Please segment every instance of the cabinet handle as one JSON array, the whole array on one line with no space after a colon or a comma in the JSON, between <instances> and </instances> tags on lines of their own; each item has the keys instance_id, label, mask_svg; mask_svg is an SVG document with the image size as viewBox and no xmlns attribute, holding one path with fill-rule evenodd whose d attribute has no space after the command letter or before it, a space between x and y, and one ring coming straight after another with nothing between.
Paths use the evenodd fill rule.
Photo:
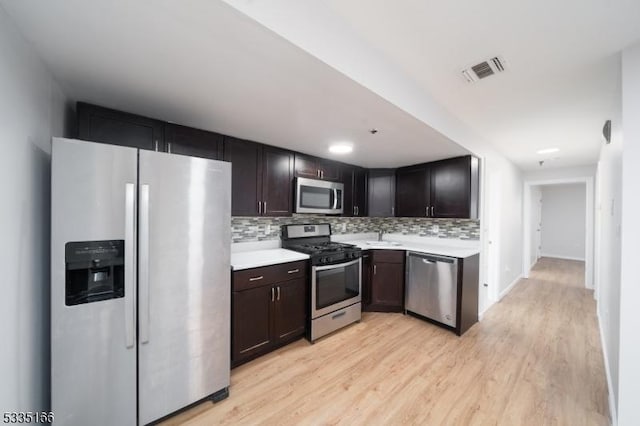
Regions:
<instances>
[{"instance_id":1,"label":"cabinet handle","mask_svg":"<svg viewBox=\"0 0 640 426\"><path fill-rule=\"evenodd\" d=\"M426 206L425 209L425 216L428 217L429 217L429 206Z\"/></svg>"},{"instance_id":2,"label":"cabinet handle","mask_svg":"<svg viewBox=\"0 0 640 426\"><path fill-rule=\"evenodd\" d=\"M249 278L249 281L255 281L262 280L263 278L263 276L259 276L255 277Z\"/></svg>"},{"instance_id":3,"label":"cabinet handle","mask_svg":"<svg viewBox=\"0 0 640 426\"><path fill-rule=\"evenodd\" d=\"M262 202L260 201L258 201L258 214L260 215L262 212Z\"/></svg>"},{"instance_id":4,"label":"cabinet handle","mask_svg":"<svg viewBox=\"0 0 640 426\"><path fill-rule=\"evenodd\" d=\"M154 149L157 153L158 149L158 140L155 140L154 143Z\"/></svg>"},{"instance_id":5,"label":"cabinet handle","mask_svg":"<svg viewBox=\"0 0 640 426\"><path fill-rule=\"evenodd\" d=\"M395 207L392 207L391 210L391 216L395 216Z\"/></svg>"},{"instance_id":6,"label":"cabinet handle","mask_svg":"<svg viewBox=\"0 0 640 426\"><path fill-rule=\"evenodd\" d=\"M265 201L263 201L263 211L262 213L263 215L267 213L267 202Z\"/></svg>"},{"instance_id":7,"label":"cabinet handle","mask_svg":"<svg viewBox=\"0 0 640 426\"><path fill-rule=\"evenodd\" d=\"M290 270L286 273L290 274L299 272L299 269L292 269L294 270Z\"/></svg>"},{"instance_id":8,"label":"cabinet handle","mask_svg":"<svg viewBox=\"0 0 640 426\"><path fill-rule=\"evenodd\" d=\"M324 179L324 172L325 171L321 170L321 178Z\"/></svg>"},{"instance_id":9,"label":"cabinet handle","mask_svg":"<svg viewBox=\"0 0 640 426\"><path fill-rule=\"evenodd\" d=\"M359 206L356 206L356 216L359 216Z\"/></svg>"},{"instance_id":10,"label":"cabinet handle","mask_svg":"<svg viewBox=\"0 0 640 426\"><path fill-rule=\"evenodd\" d=\"M335 319L345 315L346 313L346 311L341 311L343 312L340 312L336 314L332 315L332 319Z\"/></svg>"},{"instance_id":11,"label":"cabinet handle","mask_svg":"<svg viewBox=\"0 0 640 426\"><path fill-rule=\"evenodd\" d=\"M273 287L269 290L271 290L271 301L274 302L275 300L275 290Z\"/></svg>"},{"instance_id":12,"label":"cabinet handle","mask_svg":"<svg viewBox=\"0 0 640 426\"><path fill-rule=\"evenodd\" d=\"M318 168L316 171L316 175L319 179L320 175L320 171Z\"/></svg>"},{"instance_id":13,"label":"cabinet handle","mask_svg":"<svg viewBox=\"0 0 640 426\"><path fill-rule=\"evenodd\" d=\"M167 149L168 153L171 153L171 143L168 143L167 145Z\"/></svg>"},{"instance_id":14,"label":"cabinet handle","mask_svg":"<svg viewBox=\"0 0 640 426\"><path fill-rule=\"evenodd\" d=\"M278 286L277 289L277 299L275 299L279 301L280 299L280 286Z\"/></svg>"},{"instance_id":15,"label":"cabinet handle","mask_svg":"<svg viewBox=\"0 0 640 426\"><path fill-rule=\"evenodd\" d=\"M369 255L362 255L363 258L369 258Z\"/></svg>"},{"instance_id":16,"label":"cabinet handle","mask_svg":"<svg viewBox=\"0 0 640 426\"><path fill-rule=\"evenodd\" d=\"M435 207L431 206L431 217L434 217L434 208Z\"/></svg>"},{"instance_id":17,"label":"cabinet handle","mask_svg":"<svg viewBox=\"0 0 640 426\"><path fill-rule=\"evenodd\" d=\"M377 273L377 265L374 265L374 275L378 274Z\"/></svg>"}]
</instances>

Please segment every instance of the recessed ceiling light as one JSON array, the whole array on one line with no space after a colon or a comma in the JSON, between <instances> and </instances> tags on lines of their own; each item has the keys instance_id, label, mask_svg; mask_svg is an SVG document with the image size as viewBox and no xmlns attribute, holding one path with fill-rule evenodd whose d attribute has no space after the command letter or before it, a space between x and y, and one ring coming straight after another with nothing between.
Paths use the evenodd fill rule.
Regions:
<instances>
[{"instance_id":1,"label":"recessed ceiling light","mask_svg":"<svg viewBox=\"0 0 640 426\"><path fill-rule=\"evenodd\" d=\"M545 149L539 150L538 149L537 154L547 154L554 153L559 151L559 148L549 148Z\"/></svg>"},{"instance_id":2,"label":"recessed ceiling light","mask_svg":"<svg viewBox=\"0 0 640 426\"><path fill-rule=\"evenodd\" d=\"M330 153L341 154L345 154L350 153L353 151L353 147L351 144L347 143L335 143L337 144L332 144L329 148Z\"/></svg>"}]
</instances>

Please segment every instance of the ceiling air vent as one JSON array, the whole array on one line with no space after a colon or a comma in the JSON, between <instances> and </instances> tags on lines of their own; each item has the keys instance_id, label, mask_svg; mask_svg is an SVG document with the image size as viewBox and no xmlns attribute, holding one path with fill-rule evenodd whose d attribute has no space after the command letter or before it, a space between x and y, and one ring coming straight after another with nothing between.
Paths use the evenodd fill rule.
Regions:
<instances>
[{"instance_id":1,"label":"ceiling air vent","mask_svg":"<svg viewBox=\"0 0 640 426\"><path fill-rule=\"evenodd\" d=\"M462 70L462 74L467 82L472 83L498 73L505 71L505 66L506 64L503 58L497 56Z\"/></svg>"}]
</instances>

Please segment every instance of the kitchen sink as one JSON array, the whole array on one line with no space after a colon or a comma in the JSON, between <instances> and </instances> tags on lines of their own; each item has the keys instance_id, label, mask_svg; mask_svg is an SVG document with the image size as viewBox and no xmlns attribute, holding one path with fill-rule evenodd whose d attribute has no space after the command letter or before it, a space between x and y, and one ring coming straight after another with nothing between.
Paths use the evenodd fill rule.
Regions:
<instances>
[{"instance_id":1,"label":"kitchen sink","mask_svg":"<svg viewBox=\"0 0 640 426\"><path fill-rule=\"evenodd\" d=\"M403 243L388 241L366 241L365 244L373 246L401 246L402 244Z\"/></svg>"}]
</instances>

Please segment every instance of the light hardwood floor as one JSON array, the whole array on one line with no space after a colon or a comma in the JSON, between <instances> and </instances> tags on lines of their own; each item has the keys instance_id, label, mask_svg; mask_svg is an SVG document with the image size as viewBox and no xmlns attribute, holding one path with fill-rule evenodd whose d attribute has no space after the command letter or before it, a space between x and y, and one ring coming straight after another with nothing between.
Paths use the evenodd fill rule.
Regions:
<instances>
[{"instance_id":1,"label":"light hardwood floor","mask_svg":"<svg viewBox=\"0 0 640 426\"><path fill-rule=\"evenodd\" d=\"M365 314L361 323L348 327L312 345L302 340L231 371L230 398L218 404L204 403L169 420L166 424L206 425L221 424L319 424L524 425L608 425L607 390L592 291L583 288L583 262L543 258L536 265L529 279L523 279L503 300L492 307L482 320L461 337L418 319L400 314L374 313Z\"/></svg>"}]
</instances>

